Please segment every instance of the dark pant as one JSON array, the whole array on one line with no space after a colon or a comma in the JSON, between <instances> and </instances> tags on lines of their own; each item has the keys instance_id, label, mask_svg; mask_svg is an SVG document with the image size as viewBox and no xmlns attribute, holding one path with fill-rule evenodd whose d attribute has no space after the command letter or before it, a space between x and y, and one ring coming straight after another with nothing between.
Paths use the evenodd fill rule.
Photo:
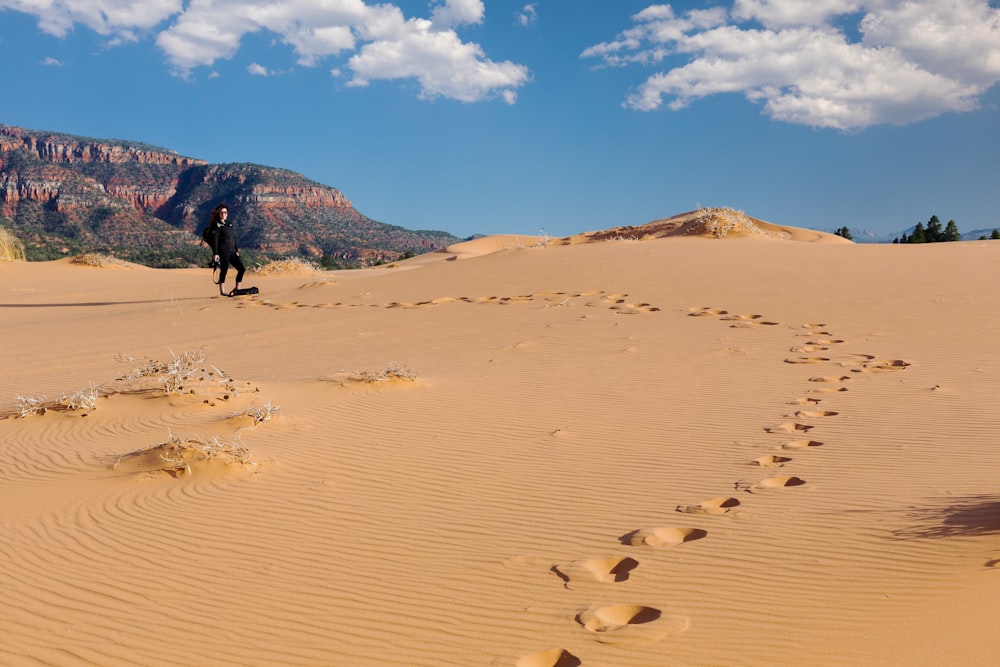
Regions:
<instances>
[{"instance_id":1,"label":"dark pant","mask_svg":"<svg viewBox=\"0 0 1000 667\"><path fill-rule=\"evenodd\" d=\"M218 281L220 285L225 282L230 265L237 269L236 283L241 283L245 272L245 268L239 255L235 252L229 252L223 251L220 255L220 269Z\"/></svg>"}]
</instances>

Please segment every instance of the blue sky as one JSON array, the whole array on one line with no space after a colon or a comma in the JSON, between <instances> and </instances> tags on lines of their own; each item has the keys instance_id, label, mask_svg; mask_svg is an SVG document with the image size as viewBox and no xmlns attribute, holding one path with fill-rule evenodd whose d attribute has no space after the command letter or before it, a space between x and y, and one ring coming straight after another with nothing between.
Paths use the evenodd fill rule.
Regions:
<instances>
[{"instance_id":1,"label":"blue sky","mask_svg":"<svg viewBox=\"0 0 1000 667\"><path fill-rule=\"evenodd\" d=\"M6 75L0 100L0 123L95 137L142 141L213 162L251 162L285 168L341 190L362 213L377 220L414 229L441 229L459 236L500 233L564 235L650 221L705 206L729 206L777 224L831 230L842 225L892 234L935 215L956 221L962 232L1000 226L1000 2L983 0L708 0L658 4L628 0L388 0L382 3L356 0L0 0L0 62Z\"/></svg>"}]
</instances>

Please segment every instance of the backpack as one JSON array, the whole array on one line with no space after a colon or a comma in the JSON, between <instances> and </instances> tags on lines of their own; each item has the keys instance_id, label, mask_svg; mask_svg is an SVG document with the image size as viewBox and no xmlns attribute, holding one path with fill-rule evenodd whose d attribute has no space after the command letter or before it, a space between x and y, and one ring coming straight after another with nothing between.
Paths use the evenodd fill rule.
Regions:
<instances>
[{"instance_id":1,"label":"backpack","mask_svg":"<svg viewBox=\"0 0 1000 667\"><path fill-rule=\"evenodd\" d=\"M210 222L205 228L202 233L202 238L205 243L211 248L213 248L216 236L218 232L217 227Z\"/></svg>"}]
</instances>

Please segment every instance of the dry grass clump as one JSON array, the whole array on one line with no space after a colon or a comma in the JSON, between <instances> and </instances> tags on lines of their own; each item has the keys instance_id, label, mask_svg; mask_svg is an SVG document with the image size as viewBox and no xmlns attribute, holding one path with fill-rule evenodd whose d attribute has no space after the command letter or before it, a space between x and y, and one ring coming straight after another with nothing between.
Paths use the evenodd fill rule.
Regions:
<instances>
[{"instance_id":1,"label":"dry grass clump","mask_svg":"<svg viewBox=\"0 0 1000 667\"><path fill-rule=\"evenodd\" d=\"M289 258L270 262L262 266L252 269L253 273L260 275L280 275L318 273L324 271L321 267L302 258Z\"/></svg>"},{"instance_id":2,"label":"dry grass clump","mask_svg":"<svg viewBox=\"0 0 1000 667\"><path fill-rule=\"evenodd\" d=\"M87 253L75 256L71 259L71 263L95 267L101 267L114 266L125 267L129 266L128 262L119 259L109 255L97 253Z\"/></svg>"},{"instance_id":3,"label":"dry grass clump","mask_svg":"<svg viewBox=\"0 0 1000 667\"><path fill-rule=\"evenodd\" d=\"M273 405L269 399L262 407L253 406L249 408L242 414L251 417L254 427L263 423L269 423L273 417L278 415L281 407Z\"/></svg>"},{"instance_id":4,"label":"dry grass clump","mask_svg":"<svg viewBox=\"0 0 1000 667\"><path fill-rule=\"evenodd\" d=\"M89 387L79 389L72 393L65 393L56 400L48 400L45 396L29 395L15 395L16 406L15 404L14 416L23 418L31 415L41 415L50 410L65 412L83 411L88 412L96 409L99 392L93 382Z\"/></svg>"},{"instance_id":5,"label":"dry grass clump","mask_svg":"<svg viewBox=\"0 0 1000 667\"><path fill-rule=\"evenodd\" d=\"M171 433L167 441L148 448L137 450L120 455L112 467L113 470L125 469L134 472L164 472L174 477L193 475L193 467L197 469L200 465L214 462L239 465L243 470L248 470L258 465L250 449L239 444L223 442L215 438L209 441L205 441L198 438L183 438Z\"/></svg>"},{"instance_id":6,"label":"dry grass clump","mask_svg":"<svg viewBox=\"0 0 1000 667\"><path fill-rule=\"evenodd\" d=\"M207 356L203 350L186 351L180 355L176 355L171 351L172 359L166 362L145 358L138 360L127 354L116 355L115 359L130 369L116 379L120 381L136 382L147 380L161 386L167 394L180 394L188 384L194 382L213 382L228 391L237 392L236 383L229 375L212 365L209 369L201 366Z\"/></svg>"},{"instance_id":7,"label":"dry grass clump","mask_svg":"<svg viewBox=\"0 0 1000 667\"><path fill-rule=\"evenodd\" d=\"M381 382L394 380L413 381L417 380L417 372L405 365L391 361L385 370L381 371L376 371L370 370L359 372L358 375L361 381L369 383Z\"/></svg>"},{"instance_id":8,"label":"dry grass clump","mask_svg":"<svg viewBox=\"0 0 1000 667\"><path fill-rule=\"evenodd\" d=\"M721 208L701 208L696 211L696 217L690 222L694 224L703 225L707 232L720 239L725 238L731 231L756 236L764 236L776 238L789 238L788 234L781 232L772 232L761 227L750 217L743 212L727 207Z\"/></svg>"},{"instance_id":9,"label":"dry grass clump","mask_svg":"<svg viewBox=\"0 0 1000 667\"><path fill-rule=\"evenodd\" d=\"M0 261L24 261L26 257L23 243L11 232L5 228L0 227Z\"/></svg>"}]
</instances>

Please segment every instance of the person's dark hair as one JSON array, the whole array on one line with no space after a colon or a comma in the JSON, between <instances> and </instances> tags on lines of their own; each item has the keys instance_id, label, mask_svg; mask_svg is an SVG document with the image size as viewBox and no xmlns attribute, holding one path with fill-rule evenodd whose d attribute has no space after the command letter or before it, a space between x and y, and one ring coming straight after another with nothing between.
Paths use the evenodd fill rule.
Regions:
<instances>
[{"instance_id":1,"label":"person's dark hair","mask_svg":"<svg viewBox=\"0 0 1000 667\"><path fill-rule=\"evenodd\" d=\"M213 225L219 223L221 219L221 210L228 210L228 206L224 204L218 204L212 211L210 218L210 225Z\"/></svg>"}]
</instances>

